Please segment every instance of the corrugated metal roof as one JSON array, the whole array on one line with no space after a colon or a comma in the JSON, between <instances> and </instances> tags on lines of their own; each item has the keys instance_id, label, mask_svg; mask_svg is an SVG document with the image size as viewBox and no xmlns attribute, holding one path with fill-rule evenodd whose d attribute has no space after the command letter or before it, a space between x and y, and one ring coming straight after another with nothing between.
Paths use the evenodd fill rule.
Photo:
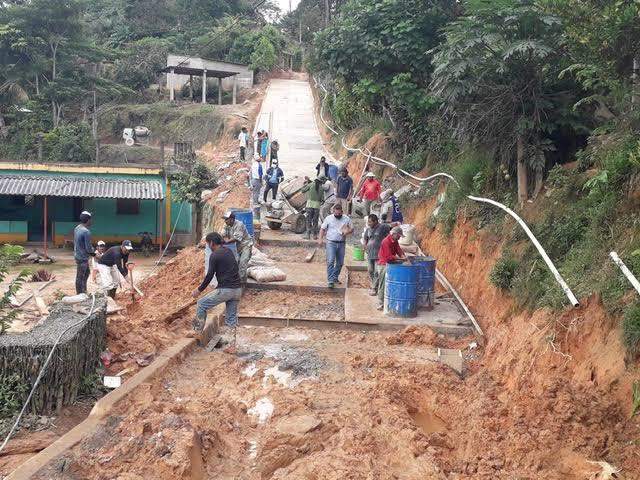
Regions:
<instances>
[{"instance_id":1,"label":"corrugated metal roof","mask_svg":"<svg viewBox=\"0 0 640 480\"><path fill-rule=\"evenodd\" d=\"M150 180L108 179L78 176L68 177L36 175L0 175L0 195L25 195L71 197L102 198L147 199L160 200L164 198L163 188L160 181Z\"/></svg>"}]
</instances>

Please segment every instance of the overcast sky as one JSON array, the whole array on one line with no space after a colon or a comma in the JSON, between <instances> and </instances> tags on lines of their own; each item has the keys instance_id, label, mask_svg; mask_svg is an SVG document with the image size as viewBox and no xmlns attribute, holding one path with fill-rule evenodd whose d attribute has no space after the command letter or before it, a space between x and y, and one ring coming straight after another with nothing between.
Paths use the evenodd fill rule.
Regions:
<instances>
[{"instance_id":1,"label":"overcast sky","mask_svg":"<svg viewBox=\"0 0 640 480\"><path fill-rule=\"evenodd\" d=\"M279 6L283 14L287 13L289 9L289 0L276 0L276 2ZM292 10L296 10L295 9L298 4L300 0L291 0L291 6Z\"/></svg>"}]
</instances>

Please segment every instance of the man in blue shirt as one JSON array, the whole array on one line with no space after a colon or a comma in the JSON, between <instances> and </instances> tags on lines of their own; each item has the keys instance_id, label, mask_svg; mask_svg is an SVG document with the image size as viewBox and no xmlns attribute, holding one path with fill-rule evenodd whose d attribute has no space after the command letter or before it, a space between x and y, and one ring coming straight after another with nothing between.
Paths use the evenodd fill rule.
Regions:
<instances>
[{"instance_id":1,"label":"man in blue shirt","mask_svg":"<svg viewBox=\"0 0 640 480\"><path fill-rule=\"evenodd\" d=\"M353 180L348 174L346 167L341 167L339 174L336 181L336 195L337 201L342 207L343 213L348 213L348 205L351 198L353 194Z\"/></svg>"},{"instance_id":2,"label":"man in blue shirt","mask_svg":"<svg viewBox=\"0 0 640 480\"><path fill-rule=\"evenodd\" d=\"M275 200L277 193L279 184L283 181L284 177L282 169L278 165L278 159L272 159L272 165L267 169L266 176L266 187L265 187L263 199L266 204L267 200L268 191L272 191L272 199Z\"/></svg>"},{"instance_id":3,"label":"man in blue shirt","mask_svg":"<svg viewBox=\"0 0 640 480\"><path fill-rule=\"evenodd\" d=\"M381 199L383 203L381 210L381 217L384 222L395 224L399 224L403 223L403 217L400 204L397 198L394 194L393 190L389 189L381 194Z\"/></svg>"},{"instance_id":4,"label":"man in blue shirt","mask_svg":"<svg viewBox=\"0 0 640 480\"><path fill-rule=\"evenodd\" d=\"M91 233L88 227L91 225L91 214L84 210L80 215L80 224L75 227L74 232L74 257L76 264L76 278L75 285L77 294L87 293L87 282L90 272L89 261L89 257L94 257L96 253L91 243Z\"/></svg>"}]
</instances>

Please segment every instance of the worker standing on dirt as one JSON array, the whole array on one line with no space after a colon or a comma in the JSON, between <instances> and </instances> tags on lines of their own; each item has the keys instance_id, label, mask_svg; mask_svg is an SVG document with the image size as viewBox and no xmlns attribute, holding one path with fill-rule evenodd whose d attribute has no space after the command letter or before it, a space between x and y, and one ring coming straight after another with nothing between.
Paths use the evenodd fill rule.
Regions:
<instances>
[{"instance_id":1,"label":"worker standing on dirt","mask_svg":"<svg viewBox=\"0 0 640 480\"><path fill-rule=\"evenodd\" d=\"M378 255L382 241L387 237L391 229L389 225L384 223L380 223L376 214L369 214L367 221L367 227L363 231L361 242L366 251L368 265L367 266L371 287L369 293L373 296L377 295L378 280L378 276L376 268L376 264L378 259Z\"/></svg>"},{"instance_id":2,"label":"worker standing on dirt","mask_svg":"<svg viewBox=\"0 0 640 480\"><path fill-rule=\"evenodd\" d=\"M305 177L305 185L299 190L306 195L305 218L306 216L306 230L303 238L310 239L312 235L314 239L318 239L318 228L319 212L321 205L324 192L322 188L327 178L323 175L318 177L312 182L309 177Z\"/></svg>"},{"instance_id":3,"label":"worker standing on dirt","mask_svg":"<svg viewBox=\"0 0 640 480\"><path fill-rule=\"evenodd\" d=\"M246 284L248 264L251 258L252 253L253 241L247 230L245 225L241 222L236 220L235 215L232 211L228 211L223 214L225 225L223 235L224 244L235 244L238 257L238 266L240 278L243 285Z\"/></svg>"},{"instance_id":4,"label":"worker standing on dirt","mask_svg":"<svg viewBox=\"0 0 640 480\"><path fill-rule=\"evenodd\" d=\"M240 159L241 161L245 161L245 153L248 146L248 132L246 127L242 127L238 137L240 153Z\"/></svg>"},{"instance_id":5,"label":"worker standing on dirt","mask_svg":"<svg viewBox=\"0 0 640 480\"><path fill-rule=\"evenodd\" d=\"M404 236L401 226L397 226L392 228L388 236L383 239L380 245L376 267L378 277L377 282L378 310L383 310L384 306L386 271L386 267L388 263L397 263L406 257L398 242L399 239Z\"/></svg>"},{"instance_id":6,"label":"worker standing on dirt","mask_svg":"<svg viewBox=\"0 0 640 480\"><path fill-rule=\"evenodd\" d=\"M89 258L94 257L96 253L91 243L91 233L89 229L92 219L92 215L87 211L82 211L79 217L80 223L74 228L74 257L76 264L76 275L75 286L77 294L87 293L87 283L90 273Z\"/></svg>"},{"instance_id":7,"label":"worker standing on dirt","mask_svg":"<svg viewBox=\"0 0 640 480\"><path fill-rule=\"evenodd\" d=\"M336 181L336 194L337 202L341 204L345 214L348 214L349 208L348 210L349 203L353 194L353 179L349 176L348 171L345 167L340 167L339 175Z\"/></svg>"},{"instance_id":8,"label":"worker standing on dirt","mask_svg":"<svg viewBox=\"0 0 640 480\"><path fill-rule=\"evenodd\" d=\"M130 240L124 240L121 245L109 248L98 260L98 277L100 286L110 297L115 298L116 290L120 283L120 279L118 272L124 277L127 277L128 272L133 268L133 264L128 261L130 252L134 249Z\"/></svg>"},{"instance_id":9,"label":"worker standing on dirt","mask_svg":"<svg viewBox=\"0 0 640 480\"><path fill-rule=\"evenodd\" d=\"M403 217L400 204L397 199L392 189L383 191L380 197L382 203L381 212L380 210L382 221L394 224L399 224L403 223Z\"/></svg>"},{"instance_id":10,"label":"worker standing on dirt","mask_svg":"<svg viewBox=\"0 0 640 480\"><path fill-rule=\"evenodd\" d=\"M255 152L250 173L250 187L252 195L252 207L254 215L257 219L260 219L260 193L262 185L263 168L259 154Z\"/></svg>"},{"instance_id":11,"label":"worker standing on dirt","mask_svg":"<svg viewBox=\"0 0 640 480\"><path fill-rule=\"evenodd\" d=\"M254 155L256 154L260 155L263 134L262 130L259 130L256 134L254 145Z\"/></svg>"},{"instance_id":12,"label":"worker standing on dirt","mask_svg":"<svg viewBox=\"0 0 640 480\"><path fill-rule=\"evenodd\" d=\"M364 204L365 214L368 215L371 213L371 204L374 202L379 200L382 189L380 182L376 178L375 174L371 172L368 172L362 185L357 195L360 199L364 200Z\"/></svg>"},{"instance_id":13,"label":"worker standing on dirt","mask_svg":"<svg viewBox=\"0 0 640 480\"><path fill-rule=\"evenodd\" d=\"M263 200L266 204L269 191L272 191L272 199L275 200L278 190L279 185L284 179L284 175L282 169L278 165L278 160L272 157L272 161L271 166L267 169L266 176L266 183Z\"/></svg>"},{"instance_id":14,"label":"worker standing on dirt","mask_svg":"<svg viewBox=\"0 0 640 480\"><path fill-rule=\"evenodd\" d=\"M98 272L97 267L97 260L104 254L107 249L105 241L99 240L96 245L96 255L91 260L91 275L93 283L97 283L97 276Z\"/></svg>"},{"instance_id":15,"label":"worker standing on dirt","mask_svg":"<svg viewBox=\"0 0 640 480\"><path fill-rule=\"evenodd\" d=\"M327 273L328 287L333 289L336 283L340 283L339 278L344 261L346 237L353 232L354 228L351 219L343 213L341 204L335 204L333 208L333 214L326 217L321 225L319 244L322 245L326 235L326 251Z\"/></svg>"},{"instance_id":16,"label":"worker standing on dirt","mask_svg":"<svg viewBox=\"0 0 640 480\"><path fill-rule=\"evenodd\" d=\"M242 294L241 281L237 262L232 251L224 246L224 240L220 234L214 232L206 235L205 242L212 252L210 256L206 275L200 286L192 292L192 297L197 298L208 287L215 275L217 282L215 290L198 300L196 316L192 324L195 331L201 333L206 322L207 311L221 303L225 302L225 324L232 329L232 344L224 350L228 353L235 353L236 347L238 318L237 314L239 301Z\"/></svg>"}]
</instances>

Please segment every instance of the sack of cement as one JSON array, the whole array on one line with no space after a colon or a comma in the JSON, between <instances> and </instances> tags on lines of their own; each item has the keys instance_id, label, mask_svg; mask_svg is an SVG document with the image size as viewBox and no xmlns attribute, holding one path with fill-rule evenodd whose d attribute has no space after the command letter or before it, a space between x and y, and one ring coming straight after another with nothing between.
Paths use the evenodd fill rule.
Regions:
<instances>
[{"instance_id":1,"label":"sack of cement","mask_svg":"<svg viewBox=\"0 0 640 480\"><path fill-rule=\"evenodd\" d=\"M267 255L262 252L255 247L252 247L252 256L248 264L249 267L260 266L274 266L275 264L274 260L269 259Z\"/></svg>"},{"instance_id":2,"label":"sack of cement","mask_svg":"<svg viewBox=\"0 0 640 480\"><path fill-rule=\"evenodd\" d=\"M87 294L86 293L82 293L72 296L68 296L62 297L61 302L67 304L73 304L80 303L88 299L89 298Z\"/></svg>"},{"instance_id":3,"label":"sack of cement","mask_svg":"<svg viewBox=\"0 0 640 480\"><path fill-rule=\"evenodd\" d=\"M248 276L252 278L258 282L271 282L282 281L286 280L286 274L282 271L276 267L270 266L256 266L254 267L249 267L247 271Z\"/></svg>"}]
</instances>

